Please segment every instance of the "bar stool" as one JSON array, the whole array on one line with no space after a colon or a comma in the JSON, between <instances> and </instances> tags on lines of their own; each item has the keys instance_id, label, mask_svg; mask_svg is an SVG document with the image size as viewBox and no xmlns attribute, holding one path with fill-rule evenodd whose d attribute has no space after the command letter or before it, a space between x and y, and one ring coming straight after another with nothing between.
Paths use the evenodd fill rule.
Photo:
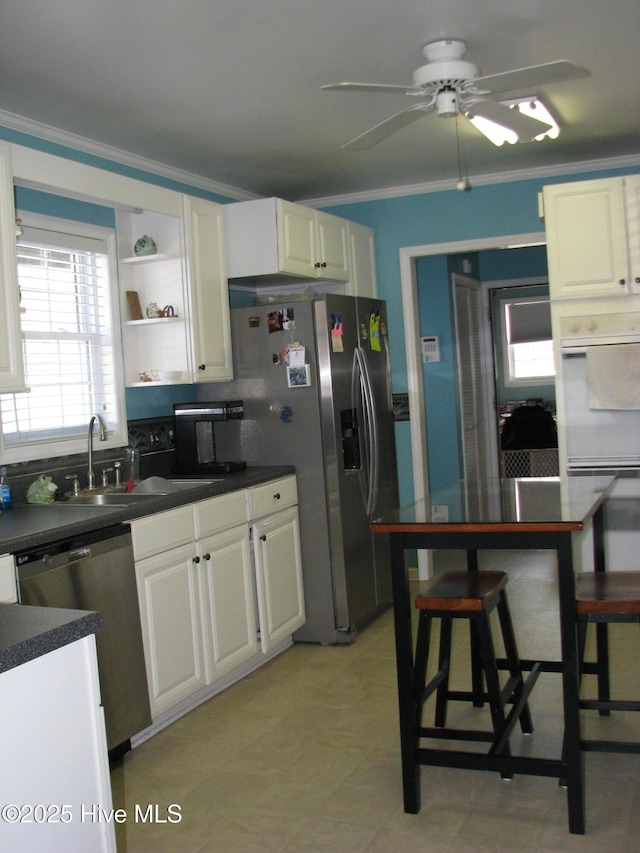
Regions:
<instances>
[{"instance_id":1,"label":"bar stool","mask_svg":"<svg viewBox=\"0 0 640 853\"><path fill-rule=\"evenodd\" d=\"M622 572L588 572L579 575L576 587L576 599L578 650L581 675L598 675L598 700L580 699L580 708L598 710L602 716L608 716L610 711L640 711L640 701L611 699L609 677L609 652L607 630L608 623L640 623L640 571ZM581 743L583 750L590 751L640 753L640 742L584 739ZM587 629L589 623L596 623L596 661L584 661Z\"/></svg>"},{"instance_id":2,"label":"bar stool","mask_svg":"<svg viewBox=\"0 0 640 853\"><path fill-rule=\"evenodd\" d=\"M525 690L512 622L506 595L507 573L498 571L451 571L434 578L415 599L415 607L419 609L418 628L414 669L414 683L419 737L471 741L488 741L492 743L489 754L509 755L509 737L518 719L523 733L532 733L533 727L527 701L535 676ZM453 619L468 619L471 630L472 649L476 640L479 647L479 660L487 692L482 691L482 680L469 691L450 690L449 684ZM489 702L492 725L492 731L446 727L448 701L472 701L476 706ZM499 673L489 616L497 608L509 675L504 687L500 686ZM433 618L440 618L440 639L438 671L426 684L426 677ZM433 727L422 726L424 703L436 691L435 723ZM513 707L505 718L504 708L509 702Z\"/></svg>"}]
</instances>

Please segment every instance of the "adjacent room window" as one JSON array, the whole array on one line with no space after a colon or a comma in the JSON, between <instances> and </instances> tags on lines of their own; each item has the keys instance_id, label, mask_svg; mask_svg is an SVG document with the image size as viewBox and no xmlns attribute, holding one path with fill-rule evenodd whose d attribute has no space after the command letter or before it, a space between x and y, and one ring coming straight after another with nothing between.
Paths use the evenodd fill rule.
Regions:
<instances>
[{"instance_id":1,"label":"adjacent room window","mask_svg":"<svg viewBox=\"0 0 640 853\"><path fill-rule=\"evenodd\" d=\"M506 344L505 350L506 360L506 384L513 386L521 385L550 384L555 374L549 298L545 297L521 297L502 301L502 311L503 339Z\"/></svg>"},{"instance_id":2,"label":"adjacent room window","mask_svg":"<svg viewBox=\"0 0 640 853\"><path fill-rule=\"evenodd\" d=\"M38 221L38 228L28 224L28 215L23 215L23 234L18 243L18 280L20 291L21 323L27 392L0 396L4 458L11 461L62 455L86 450L87 427L92 414L99 413L107 426L110 441L101 448L126 444L126 420L124 406L114 253L114 236L111 230L58 220Z\"/></svg>"}]
</instances>

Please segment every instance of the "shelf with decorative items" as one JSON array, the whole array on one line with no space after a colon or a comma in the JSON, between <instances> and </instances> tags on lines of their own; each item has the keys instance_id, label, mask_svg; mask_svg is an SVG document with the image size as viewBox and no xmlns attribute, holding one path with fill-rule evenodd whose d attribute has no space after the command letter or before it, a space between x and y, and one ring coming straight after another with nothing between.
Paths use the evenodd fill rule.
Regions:
<instances>
[{"instance_id":1,"label":"shelf with decorative items","mask_svg":"<svg viewBox=\"0 0 640 853\"><path fill-rule=\"evenodd\" d=\"M170 260L171 256L165 253L153 253L155 254L143 255L137 255L130 257L121 258L121 263L126 264L144 264L160 262Z\"/></svg>"},{"instance_id":2,"label":"shelf with decorative items","mask_svg":"<svg viewBox=\"0 0 640 853\"><path fill-rule=\"evenodd\" d=\"M201 199L181 196L182 217L147 211L140 213L117 212L119 267L125 372L125 384L129 387L162 384L226 381L233 377L231 351L228 286L225 268L222 205ZM133 248L141 242L154 250L141 252Z\"/></svg>"},{"instance_id":3,"label":"shelf with decorative items","mask_svg":"<svg viewBox=\"0 0 640 853\"><path fill-rule=\"evenodd\" d=\"M185 290L182 238L182 224L180 218L145 210L142 214L118 213L117 224L120 265L119 270L120 278L125 374L125 384L129 387L146 387L150 385L184 383L189 380L189 336L185 321L187 302Z\"/></svg>"}]
</instances>

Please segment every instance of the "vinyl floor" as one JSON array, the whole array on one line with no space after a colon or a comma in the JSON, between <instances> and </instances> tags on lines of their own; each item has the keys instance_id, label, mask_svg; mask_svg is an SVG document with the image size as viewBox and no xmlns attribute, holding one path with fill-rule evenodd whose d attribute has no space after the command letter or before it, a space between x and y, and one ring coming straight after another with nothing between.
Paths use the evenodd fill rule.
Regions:
<instances>
[{"instance_id":1,"label":"vinyl floor","mask_svg":"<svg viewBox=\"0 0 640 853\"><path fill-rule=\"evenodd\" d=\"M497 774L444 768L422 768L422 810L415 816L403 812L399 753L392 616L389 611L363 631L352 646L296 645L252 675L218 695L132 751L112 770L113 806L126 809L128 816L152 804L161 818L180 816L180 822L143 822L130 819L117 827L118 853L234 853L238 851L297 853L304 851L459 853L515 849L545 853L553 851L640 851L640 756L586 753L587 825L584 837L568 834L565 790L552 778L520 776L505 782ZM557 656L559 644L555 584L555 558L551 552L485 552L480 567L509 571L509 599L522 657ZM553 756L559 753L562 731L560 676L543 673L530 700L535 730L532 736L513 735L512 749ZM613 686L619 695L640 695L640 661L637 625L612 626ZM640 739L640 714L617 713L606 719L583 711L586 732ZM456 676L462 685L467 668L468 636L463 629L454 635ZM486 723L486 711L459 704L455 708L461 719ZM465 561L454 552L438 562L438 570Z\"/></svg>"}]
</instances>

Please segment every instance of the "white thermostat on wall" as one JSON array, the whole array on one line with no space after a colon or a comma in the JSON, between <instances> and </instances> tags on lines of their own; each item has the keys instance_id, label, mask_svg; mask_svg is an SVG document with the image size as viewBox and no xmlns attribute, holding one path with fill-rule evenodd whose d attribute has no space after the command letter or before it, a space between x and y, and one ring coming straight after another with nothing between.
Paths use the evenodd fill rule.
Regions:
<instances>
[{"instance_id":1,"label":"white thermostat on wall","mask_svg":"<svg viewBox=\"0 0 640 853\"><path fill-rule=\"evenodd\" d=\"M439 336L426 336L421 338L422 346L422 357L423 363L436 362L440 362Z\"/></svg>"}]
</instances>

